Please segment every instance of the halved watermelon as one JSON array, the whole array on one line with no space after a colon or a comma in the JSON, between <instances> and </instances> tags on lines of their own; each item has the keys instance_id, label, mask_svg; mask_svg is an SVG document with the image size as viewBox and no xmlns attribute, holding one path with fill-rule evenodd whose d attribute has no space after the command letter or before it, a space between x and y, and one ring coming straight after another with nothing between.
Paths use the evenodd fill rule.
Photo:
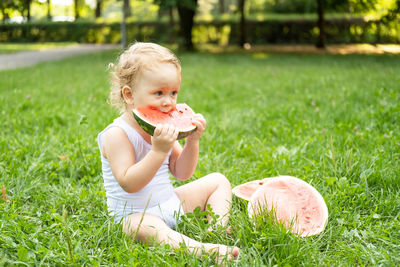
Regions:
<instances>
[{"instance_id":1,"label":"halved watermelon","mask_svg":"<svg viewBox=\"0 0 400 267\"><path fill-rule=\"evenodd\" d=\"M161 111L152 107L144 106L138 107L132 111L135 118L138 123L148 134L153 135L157 124L171 124L179 129L179 134L177 139L181 139L186 137L192 133L196 130L196 126L192 125L192 118L194 114L193 110L189 106L185 104L177 104L175 109L167 113Z\"/></svg>"},{"instance_id":2,"label":"halved watermelon","mask_svg":"<svg viewBox=\"0 0 400 267\"><path fill-rule=\"evenodd\" d=\"M269 179L254 192L251 197L248 204L248 215L252 218L264 211L272 212L280 222L284 223L285 227L290 228L292 233L296 233L303 237L318 234L323 231L328 219L328 210L325 202L323 198L317 190L306 182L295 177L287 176L281 176Z\"/></svg>"}]
</instances>

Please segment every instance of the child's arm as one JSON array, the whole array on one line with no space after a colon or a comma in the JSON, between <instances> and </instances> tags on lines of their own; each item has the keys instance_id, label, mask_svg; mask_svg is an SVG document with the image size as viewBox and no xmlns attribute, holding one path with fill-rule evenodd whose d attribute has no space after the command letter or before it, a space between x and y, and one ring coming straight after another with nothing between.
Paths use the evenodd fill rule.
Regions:
<instances>
[{"instance_id":1,"label":"child's arm","mask_svg":"<svg viewBox=\"0 0 400 267\"><path fill-rule=\"evenodd\" d=\"M190 178L193 174L195 170L198 161L199 145L199 139L203 133L205 129L206 125L206 121L201 114L196 114L193 119L193 124L197 126L197 128L195 132L186 138L186 140L183 150L178 141L174 144L170 158L170 170L174 177L180 180L186 180Z\"/></svg>"},{"instance_id":2,"label":"child's arm","mask_svg":"<svg viewBox=\"0 0 400 267\"><path fill-rule=\"evenodd\" d=\"M152 139L152 149L141 161L137 162L136 161L134 149L127 136L123 130L117 127L113 127L106 132L102 149L103 155L108 159L112 172L120 185L127 193L133 193L140 190L151 181L161 166L167 156L177 137L178 131L165 125L159 125L155 130L154 136Z\"/></svg>"}]
</instances>

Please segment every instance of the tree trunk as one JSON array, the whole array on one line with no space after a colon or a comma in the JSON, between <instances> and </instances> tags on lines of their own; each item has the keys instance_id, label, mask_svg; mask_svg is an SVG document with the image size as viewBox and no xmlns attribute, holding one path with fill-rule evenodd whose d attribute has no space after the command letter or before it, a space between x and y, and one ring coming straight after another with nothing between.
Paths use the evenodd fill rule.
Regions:
<instances>
[{"instance_id":1,"label":"tree trunk","mask_svg":"<svg viewBox=\"0 0 400 267\"><path fill-rule=\"evenodd\" d=\"M239 32L240 30L239 36L240 36L239 40L239 44L242 48L243 47L246 42L246 36L245 17L245 10L244 8L245 4L245 0L238 0L238 6L240 13L240 19Z\"/></svg>"},{"instance_id":2,"label":"tree trunk","mask_svg":"<svg viewBox=\"0 0 400 267\"><path fill-rule=\"evenodd\" d=\"M2 19L2 23L5 24L6 22L6 14L4 6L2 9L1 7Z\"/></svg>"},{"instance_id":3,"label":"tree trunk","mask_svg":"<svg viewBox=\"0 0 400 267\"><path fill-rule=\"evenodd\" d=\"M51 14L51 0L47 0L47 18L50 22L52 17Z\"/></svg>"},{"instance_id":4,"label":"tree trunk","mask_svg":"<svg viewBox=\"0 0 400 267\"><path fill-rule=\"evenodd\" d=\"M224 0L219 0L219 12L220 14L224 14L225 12L225 4Z\"/></svg>"},{"instance_id":5,"label":"tree trunk","mask_svg":"<svg viewBox=\"0 0 400 267\"><path fill-rule=\"evenodd\" d=\"M123 49L126 49L127 47L127 40L126 25L126 21L127 15L126 8L127 4L125 3L130 1L128 0L124 0L122 8L122 15L121 32L121 44ZM128 4L129 6L129 3Z\"/></svg>"},{"instance_id":6,"label":"tree trunk","mask_svg":"<svg viewBox=\"0 0 400 267\"><path fill-rule=\"evenodd\" d=\"M79 0L74 0L74 6L75 20L79 19L80 18L79 9Z\"/></svg>"},{"instance_id":7,"label":"tree trunk","mask_svg":"<svg viewBox=\"0 0 400 267\"><path fill-rule=\"evenodd\" d=\"M189 51L193 51L194 50L194 46L192 40L192 30L194 23L194 18L197 6L198 0L191 0L193 5L191 7L187 7L187 5L182 5L179 0L178 3L178 13L180 18L179 22L180 26L180 33L184 40L184 48Z\"/></svg>"},{"instance_id":8,"label":"tree trunk","mask_svg":"<svg viewBox=\"0 0 400 267\"><path fill-rule=\"evenodd\" d=\"M27 12L27 21L30 22L31 20L31 0L26 0Z\"/></svg>"},{"instance_id":9,"label":"tree trunk","mask_svg":"<svg viewBox=\"0 0 400 267\"><path fill-rule=\"evenodd\" d=\"M128 0L124 0L123 4L124 8L125 16L127 18L131 16L130 1Z\"/></svg>"},{"instance_id":10,"label":"tree trunk","mask_svg":"<svg viewBox=\"0 0 400 267\"><path fill-rule=\"evenodd\" d=\"M96 3L95 14L95 18L97 18L101 17L102 5L102 1L104 0L97 0Z\"/></svg>"},{"instance_id":11,"label":"tree trunk","mask_svg":"<svg viewBox=\"0 0 400 267\"><path fill-rule=\"evenodd\" d=\"M324 10L323 1L325 0L317 0L318 18L318 22L317 22L319 30L319 36L316 45L316 47L321 48L325 48L326 45L325 44L326 39L325 32L325 25Z\"/></svg>"},{"instance_id":12,"label":"tree trunk","mask_svg":"<svg viewBox=\"0 0 400 267\"><path fill-rule=\"evenodd\" d=\"M4 25L5 24L8 18L8 13L4 10L6 9L2 9L2 13L3 17L2 20Z\"/></svg>"}]
</instances>

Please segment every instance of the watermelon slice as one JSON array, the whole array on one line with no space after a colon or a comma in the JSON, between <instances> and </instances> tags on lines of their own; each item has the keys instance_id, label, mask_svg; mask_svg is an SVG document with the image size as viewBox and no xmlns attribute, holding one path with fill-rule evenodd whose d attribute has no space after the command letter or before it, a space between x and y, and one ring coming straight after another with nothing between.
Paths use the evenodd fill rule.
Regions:
<instances>
[{"instance_id":1,"label":"watermelon slice","mask_svg":"<svg viewBox=\"0 0 400 267\"><path fill-rule=\"evenodd\" d=\"M304 181L295 177L287 176L282 176L269 179L254 192L251 197L248 204L248 213L251 218L260 214L264 211L273 212L277 219L284 224L286 228L290 229L294 233L298 234L303 237L315 235L321 233L324 229L328 219L328 210L324 199L316 189Z\"/></svg>"},{"instance_id":2,"label":"watermelon slice","mask_svg":"<svg viewBox=\"0 0 400 267\"><path fill-rule=\"evenodd\" d=\"M189 106L185 104L177 104L175 109L167 113L161 111L152 107L148 106L144 106L138 107L132 111L135 118L138 123L148 134L153 135L157 124L171 124L179 129L179 134L177 139L181 139L187 137L196 130L196 126L192 125L192 118L194 114L193 110Z\"/></svg>"}]
</instances>

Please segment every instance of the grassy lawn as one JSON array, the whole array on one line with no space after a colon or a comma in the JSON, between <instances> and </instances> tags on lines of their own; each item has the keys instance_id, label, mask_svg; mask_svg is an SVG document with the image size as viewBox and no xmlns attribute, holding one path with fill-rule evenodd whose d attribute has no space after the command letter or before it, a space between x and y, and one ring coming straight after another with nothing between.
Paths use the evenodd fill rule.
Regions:
<instances>
[{"instance_id":1,"label":"grassy lawn","mask_svg":"<svg viewBox=\"0 0 400 267\"><path fill-rule=\"evenodd\" d=\"M0 54L13 53L24 51L35 50L39 50L48 49L65 46L71 45L75 44L71 42L61 42L59 43L0 43Z\"/></svg>"},{"instance_id":2,"label":"grassy lawn","mask_svg":"<svg viewBox=\"0 0 400 267\"><path fill-rule=\"evenodd\" d=\"M234 186L247 181L284 174L298 177L312 184L324 197L329 209L329 222L324 232L317 237L301 238L287 233L267 220L256 226L248 219L244 206L235 199L233 203L231 222L235 230L230 237L222 232L208 233L201 213L187 215L178 230L201 241L240 246L242 250L238 266L283 265L397 265L400 261L400 166L400 56L331 55L245 54L179 54L183 68L183 83L178 102L185 102L206 117L208 125L201 142L200 158L195 178L216 171L226 175ZM199 259L180 250L175 251L167 246L138 244L122 234L119 226L113 224L107 215L105 192L102 182L100 160L96 140L97 135L118 113L106 104L108 93L107 64L115 59L117 51L77 57L62 61L45 63L29 68L0 72L0 102L2 118L0 136L0 186L7 193L0 201L0 265L12 263L35 265L149 265L208 266L214 263L211 258ZM176 186L183 184L174 180Z\"/></svg>"}]
</instances>

